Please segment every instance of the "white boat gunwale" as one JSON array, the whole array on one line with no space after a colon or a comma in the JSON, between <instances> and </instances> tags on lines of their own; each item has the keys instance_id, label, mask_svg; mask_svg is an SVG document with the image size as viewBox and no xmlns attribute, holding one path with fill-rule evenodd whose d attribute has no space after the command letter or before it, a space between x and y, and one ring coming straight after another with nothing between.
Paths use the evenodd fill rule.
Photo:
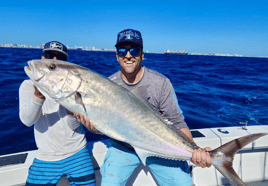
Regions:
<instances>
[{"instance_id":1,"label":"white boat gunwale","mask_svg":"<svg viewBox=\"0 0 268 186\"><path fill-rule=\"evenodd\" d=\"M235 170L238 174L249 186L252 181L256 185L268 184L268 136L264 136L248 145L242 149L235 155L234 166ZM36 154L37 150L31 150L33 151L28 151L4 155L0 156L0 175L1 185L5 186L18 185L24 185L28 174L28 170ZM246 131L240 128L242 127L231 127L195 129L191 130L194 138L194 141L201 147L211 146L212 149L217 147L224 143L236 138L250 134L262 132L268 132L268 125L260 125L258 126L248 126ZM228 182L213 166L209 168L204 169L197 167L190 163L192 167L192 172L191 172L193 180L196 186L201 186L228 185ZM96 174L96 186L100 185L101 176L99 170L106 154L108 139L100 141L88 142L87 148L92 152L92 156L94 167ZM138 186L139 184L151 186L156 186L155 181L148 168L141 165L135 172L128 183L130 185ZM63 178L58 184L66 185L66 178ZM255 169L250 171L250 163L254 163ZM219 131L218 129L221 129L229 131L227 134ZM209 181L203 181L208 180L204 177L208 177ZM264 174L262 175L253 175L255 174Z\"/></svg>"}]
</instances>

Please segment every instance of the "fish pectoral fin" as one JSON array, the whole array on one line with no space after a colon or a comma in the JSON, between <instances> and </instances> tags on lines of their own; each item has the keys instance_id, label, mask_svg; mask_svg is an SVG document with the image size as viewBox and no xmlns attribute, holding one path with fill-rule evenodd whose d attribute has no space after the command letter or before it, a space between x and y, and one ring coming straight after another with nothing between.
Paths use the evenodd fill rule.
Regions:
<instances>
[{"instance_id":1,"label":"fish pectoral fin","mask_svg":"<svg viewBox=\"0 0 268 186\"><path fill-rule=\"evenodd\" d=\"M84 105L82 98L82 95L78 92L76 90L75 95L75 101L77 104Z\"/></svg>"},{"instance_id":2,"label":"fish pectoral fin","mask_svg":"<svg viewBox=\"0 0 268 186\"><path fill-rule=\"evenodd\" d=\"M87 117L88 117L87 114L86 108L83 102L82 97L80 93L76 91L74 95L75 97L75 101L76 103L81 105L82 106Z\"/></svg>"},{"instance_id":3,"label":"fish pectoral fin","mask_svg":"<svg viewBox=\"0 0 268 186\"><path fill-rule=\"evenodd\" d=\"M133 147L135 150L138 156L144 165L146 165L146 158L151 155L148 154L150 154L149 151L142 149L138 147L133 146Z\"/></svg>"}]
</instances>

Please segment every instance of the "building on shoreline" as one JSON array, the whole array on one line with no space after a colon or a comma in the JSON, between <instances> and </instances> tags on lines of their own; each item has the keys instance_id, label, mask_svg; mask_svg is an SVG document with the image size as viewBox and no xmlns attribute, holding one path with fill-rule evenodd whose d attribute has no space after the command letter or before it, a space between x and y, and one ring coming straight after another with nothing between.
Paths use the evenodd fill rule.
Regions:
<instances>
[{"instance_id":1,"label":"building on shoreline","mask_svg":"<svg viewBox=\"0 0 268 186\"><path fill-rule=\"evenodd\" d=\"M215 56L234 57L249 57L251 56L245 56L238 54L229 54L213 53L215 52L206 54L204 53L190 53L182 51L178 52L176 51L178 50L173 51L167 50L163 52L165 53L153 52L149 52L148 50L144 53L153 54L168 54L187 55L192 55L211 56ZM67 44L67 49L70 50L77 50L88 51L92 51L111 52L116 52L116 49L109 49L103 48L99 49L94 47L87 46L85 47L81 46L69 47ZM1 44L0 42L0 48L23 48L38 49L42 49L44 48L44 44L39 45L41 46L36 46L21 44ZM251 57L263 58L268 58L268 56L253 56Z\"/></svg>"},{"instance_id":2,"label":"building on shoreline","mask_svg":"<svg viewBox=\"0 0 268 186\"><path fill-rule=\"evenodd\" d=\"M196 55L211 56L219 56L234 57L245 57L245 56L237 54L230 54L226 53L228 54L213 53L206 54L202 53L192 53L189 55Z\"/></svg>"},{"instance_id":3,"label":"building on shoreline","mask_svg":"<svg viewBox=\"0 0 268 186\"><path fill-rule=\"evenodd\" d=\"M19 44L21 45L15 44L0 44L0 47L11 48L34 48L39 49L42 47L38 46L34 46L28 45L30 46L23 44Z\"/></svg>"},{"instance_id":4,"label":"building on shoreline","mask_svg":"<svg viewBox=\"0 0 268 186\"><path fill-rule=\"evenodd\" d=\"M177 50L175 51L171 50L173 51L167 50L163 53L166 54L170 54L183 55L188 55L188 52L183 51L177 52Z\"/></svg>"}]
</instances>

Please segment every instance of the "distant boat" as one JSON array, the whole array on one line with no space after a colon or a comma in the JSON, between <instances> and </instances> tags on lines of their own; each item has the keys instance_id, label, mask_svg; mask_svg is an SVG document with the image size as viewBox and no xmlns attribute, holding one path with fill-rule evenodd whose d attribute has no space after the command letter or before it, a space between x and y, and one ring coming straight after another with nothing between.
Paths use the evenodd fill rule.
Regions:
<instances>
[{"instance_id":1,"label":"distant boat","mask_svg":"<svg viewBox=\"0 0 268 186\"><path fill-rule=\"evenodd\" d=\"M77 46L75 45L74 49L77 50L83 50L83 47L81 46Z\"/></svg>"},{"instance_id":2,"label":"distant boat","mask_svg":"<svg viewBox=\"0 0 268 186\"><path fill-rule=\"evenodd\" d=\"M173 51L167 50L163 53L166 54L170 54L183 55L188 55L188 53L183 51L177 52L178 51Z\"/></svg>"}]
</instances>

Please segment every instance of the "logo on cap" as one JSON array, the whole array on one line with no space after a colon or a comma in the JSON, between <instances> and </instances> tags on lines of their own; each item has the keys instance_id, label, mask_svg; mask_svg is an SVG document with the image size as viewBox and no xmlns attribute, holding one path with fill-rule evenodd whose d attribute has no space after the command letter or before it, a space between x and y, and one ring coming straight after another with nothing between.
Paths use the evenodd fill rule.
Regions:
<instances>
[{"instance_id":1,"label":"logo on cap","mask_svg":"<svg viewBox=\"0 0 268 186\"><path fill-rule=\"evenodd\" d=\"M140 39L140 37L138 33L136 32L134 32L131 30L127 31L125 31L124 33L124 31L120 33L119 34L119 39L120 41L123 37L127 37L124 39L132 40L133 38L134 37L138 39Z\"/></svg>"},{"instance_id":2,"label":"logo on cap","mask_svg":"<svg viewBox=\"0 0 268 186\"><path fill-rule=\"evenodd\" d=\"M126 39L132 40L133 38L133 34L130 30L130 32L126 34Z\"/></svg>"},{"instance_id":3,"label":"logo on cap","mask_svg":"<svg viewBox=\"0 0 268 186\"><path fill-rule=\"evenodd\" d=\"M50 48L56 48L62 51L63 51L63 45L62 45L59 43L55 42L51 42L50 44Z\"/></svg>"}]
</instances>

